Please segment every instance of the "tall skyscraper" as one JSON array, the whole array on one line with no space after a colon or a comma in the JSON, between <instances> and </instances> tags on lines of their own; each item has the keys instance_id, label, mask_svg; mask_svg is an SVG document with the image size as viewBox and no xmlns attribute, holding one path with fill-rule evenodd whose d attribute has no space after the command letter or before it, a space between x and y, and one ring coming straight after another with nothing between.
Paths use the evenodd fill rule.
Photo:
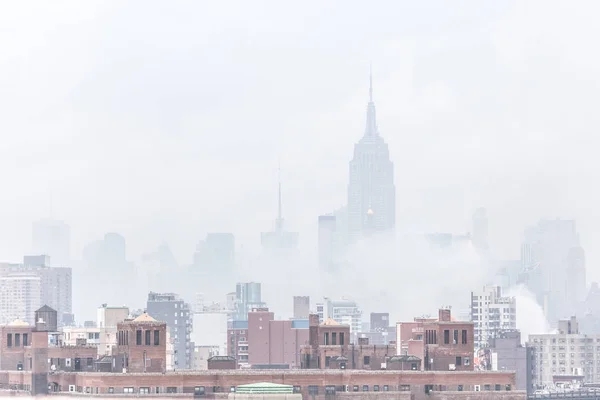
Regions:
<instances>
[{"instance_id":1,"label":"tall skyscraper","mask_svg":"<svg viewBox=\"0 0 600 400\"><path fill-rule=\"evenodd\" d=\"M281 180L279 180L278 187L278 213L275 222L275 230L261 233L261 243L265 251L276 251L296 249L298 245L299 236L299 232L292 232L285 230L282 209L282 195Z\"/></svg>"},{"instance_id":2,"label":"tall skyscraper","mask_svg":"<svg viewBox=\"0 0 600 400\"><path fill-rule=\"evenodd\" d=\"M70 226L61 221L47 219L33 223L32 230L32 250L34 254L41 255L46 255L50 256L54 266L69 266L71 261L70 256Z\"/></svg>"},{"instance_id":3,"label":"tall skyscraper","mask_svg":"<svg viewBox=\"0 0 600 400\"><path fill-rule=\"evenodd\" d=\"M372 74L370 76L369 99L367 110L365 134L355 146L353 159L350 161L349 170L348 201L348 226L350 239L357 238L368 232L391 231L395 228L395 200L394 167L390 158L388 146L380 135L377 126L375 105L373 99Z\"/></svg>"}]
</instances>

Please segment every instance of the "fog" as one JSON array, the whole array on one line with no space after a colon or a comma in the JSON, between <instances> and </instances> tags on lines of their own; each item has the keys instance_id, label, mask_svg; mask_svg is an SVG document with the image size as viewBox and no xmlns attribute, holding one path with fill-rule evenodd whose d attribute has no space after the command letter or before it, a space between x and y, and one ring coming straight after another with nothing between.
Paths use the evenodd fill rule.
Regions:
<instances>
[{"instance_id":1,"label":"fog","mask_svg":"<svg viewBox=\"0 0 600 400\"><path fill-rule=\"evenodd\" d=\"M437 255L420 242L423 232L469 232L471 214L479 205L488 208L491 250L497 259L517 259L524 228L543 218L575 218L586 253L588 281L600 280L597 251L600 195L595 184L600 170L595 152L600 121L596 108L600 100L599 55L595 50L600 27L595 20L600 3L581 0L573 8L560 1L446 2L345 1L286 3L275 1L114 1L3 2L0 6L0 164L4 195L0 197L0 260L18 261L31 250L31 222L45 218L61 219L71 226L71 256L76 271L85 246L108 232L120 232L127 240L127 260L142 266L142 255L167 242L182 268L190 264L197 243L209 232L234 232L238 254L236 279L262 281L265 300L282 316L291 313L291 294L355 298L365 310L388 310L396 319L435 312L440 305L468 305L468 295L491 278L490 267L467 248ZM366 240L348 252L351 263L335 277L321 275L316 266L317 216L337 209L347 201L348 162L364 128L370 62L373 66L374 96L381 135L389 145L395 171L397 232L394 239ZM260 262L260 232L268 230L277 214L277 165L281 163L284 215L289 228L300 233L300 253L284 263ZM174 282L170 291L191 292L188 282ZM196 289L210 292L211 283L199 281ZM143 305L143 295L137 295L127 302ZM77 287L76 295L93 288Z\"/></svg>"}]
</instances>

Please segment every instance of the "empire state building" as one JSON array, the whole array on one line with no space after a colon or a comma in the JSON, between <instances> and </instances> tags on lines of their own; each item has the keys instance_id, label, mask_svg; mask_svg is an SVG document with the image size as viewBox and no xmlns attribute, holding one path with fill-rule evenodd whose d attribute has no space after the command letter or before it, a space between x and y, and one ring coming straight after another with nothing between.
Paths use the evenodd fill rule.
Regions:
<instances>
[{"instance_id":1,"label":"empire state building","mask_svg":"<svg viewBox=\"0 0 600 400\"><path fill-rule=\"evenodd\" d=\"M351 239L355 239L372 232L393 231L395 224L395 200L394 167L390 158L388 146L378 132L375 105L373 101L372 75L370 75L369 100L367 107L366 124L364 135L355 145L353 158L349 164L348 202L347 206L348 226L348 232Z\"/></svg>"}]
</instances>

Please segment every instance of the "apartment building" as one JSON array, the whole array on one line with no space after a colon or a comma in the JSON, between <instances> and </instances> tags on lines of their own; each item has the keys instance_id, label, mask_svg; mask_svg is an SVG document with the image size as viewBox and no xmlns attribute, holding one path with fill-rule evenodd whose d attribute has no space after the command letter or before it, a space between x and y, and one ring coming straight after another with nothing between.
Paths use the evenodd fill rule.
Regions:
<instances>
[{"instance_id":1,"label":"apartment building","mask_svg":"<svg viewBox=\"0 0 600 400\"><path fill-rule=\"evenodd\" d=\"M515 297L503 296L501 286L485 286L481 292L471 292L471 319L474 324L475 346L476 349L484 348L489 346L490 339L499 337L502 331L511 331L516 329L516 301Z\"/></svg>"}]
</instances>

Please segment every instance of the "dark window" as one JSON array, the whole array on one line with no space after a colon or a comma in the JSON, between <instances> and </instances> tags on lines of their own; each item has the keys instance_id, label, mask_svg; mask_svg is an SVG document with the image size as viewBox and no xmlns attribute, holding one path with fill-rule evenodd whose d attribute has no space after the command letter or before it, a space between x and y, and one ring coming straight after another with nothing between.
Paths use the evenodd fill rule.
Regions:
<instances>
[{"instance_id":1,"label":"dark window","mask_svg":"<svg viewBox=\"0 0 600 400\"><path fill-rule=\"evenodd\" d=\"M308 387L308 391L309 395L318 395L319 390L319 386L313 385L309 385Z\"/></svg>"},{"instance_id":2,"label":"dark window","mask_svg":"<svg viewBox=\"0 0 600 400\"><path fill-rule=\"evenodd\" d=\"M136 333L136 345L142 345L142 330L137 330Z\"/></svg>"},{"instance_id":3,"label":"dark window","mask_svg":"<svg viewBox=\"0 0 600 400\"><path fill-rule=\"evenodd\" d=\"M330 333L326 332L324 334L324 345L329 345L329 334Z\"/></svg>"},{"instance_id":4,"label":"dark window","mask_svg":"<svg viewBox=\"0 0 600 400\"><path fill-rule=\"evenodd\" d=\"M301 393L301 386L296 385L294 386L293 387L293 393L298 394L296 393Z\"/></svg>"},{"instance_id":5,"label":"dark window","mask_svg":"<svg viewBox=\"0 0 600 400\"><path fill-rule=\"evenodd\" d=\"M374 385L374 390L375 392L379 392L379 385Z\"/></svg>"},{"instance_id":6,"label":"dark window","mask_svg":"<svg viewBox=\"0 0 600 400\"><path fill-rule=\"evenodd\" d=\"M495 386L495 390L498 391L502 390L501 389L501 385L500 384L496 384Z\"/></svg>"},{"instance_id":7,"label":"dark window","mask_svg":"<svg viewBox=\"0 0 600 400\"><path fill-rule=\"evenodd\" d=\"M121 331L118 331L117 334L117 339L118 345L122 345L121 335Z\"/></svg>"},{"instance_id":8,"label":"dark window","mask_svg":"<svg viewBox=\"0 0 600 400\"><path fill-rule=\"evenodd\" d=\"M363 359L363 365L370 365L370 356L364 356Z\"/></svg>"},{"instance_id":9,"label":"dark window","mask_svg":"<svg viewBox=\"0 0 600 400\"><path fill-rule=\"evenodd\" d=\"M467 330L462 330L462 344L467 344Z\"/></svg>"},{"instance_id":10,"label":"dark window","mask_svg":"<svg viewBox=\"0 0 600 400\"><path fill-rule=\"evenodd\" d=\"M328 367L329 367L331 358L330 356L326 356L325 359L325 366Z\"/></svg>"},{"instance_id":11,"label":"dark window","mask_svg":"<svg viewBox=\"0 0 600 400\"><path fill-rule=\"evenodd\" d=\"M417 363L412 363L411 366L411 370L417 370Z\"/></svg>"},{"instance_id":12,"label":"dark window","mask_svg":"<svg viewBox=\"0 0 600 400\"><path fill-rule=\"evenodd\" d=\"M22 342L23 340L23 346L29 346L28 339L28 335L27 333L23 333L22 340L23 338Z\"/></svg>"},{"instance_id":13,"label":"dark window","mask_svg":"<svg viewBox=\"0 0 600 400\"><path fill-rule=\"evenodd\" d=\"M90 357L88 357L87 360L87 366L89 367L93 366L93 363L94 359Z\"/></svg>"},{"instance_id":14,"label":"dark window","mask_svg":"<svg viewBox=\"0 0 600 400\"><path fill-rule=\"evenodd\" d=\"M129 345L128 341L129 331L125 331L125 345L129 346L127 345Z\"/></svg>"},{"instance_id":15,"label":"dark window","mask_svg":"<svg viewBox=\"0 0 600 400\"><path fill-rule=\"evenodd\" d=\"M20 341L21 337L19 333L15 333L15 347L20 347Z\"/></svg>"},{"instance_id":16,"label":"dark window","mask_svg":"<svg viewBox=\"0 0 600 400\"><path fill-rule=\"evenodd\" d=\"M145 344L146 346L150 346L151 344L151 332L150 330L146 330L145 333Z\"/></svg>"},{"instance_id":17,"label":"dark window","mask_svg":"<svg viewBox=\"0 0 600 400\"><path fill-rule=\"evenodd\" d=\"M484 391L491 391L491 386L490 384L486 384L485 386L484 384Z\"/></svg>"},{"instance_id":18,"label":"dark window","mask_svg":"<svg viewBox=\"0 0 600 400\"><path fill-rule=\"evenodd\" d=\"M12 347L12 335L13 334L9 333L7 335L7 347Z\"/></svg>"},{"instance_id":19,"label":"dark window","mask_svg":"<svg viewBox=\"0 0 600 400\"><path fill-rule=\"evenodd\" d=\"M335 395L336 391L336 387L333 385L326 385L325 388L325 394L328 395Z\"/></svg>"},{"instance_id":20,"label":"dark window","mask_svg":"<svg viewBox=\"0 0 600 400\"><path fill-rule=\"evenodd\" d=\"M454 330L453 335L454 336L453 339L453 344L458 344L458 339L459 341L458 334L459 331L458 330Z\"/></svg>"},{"instance_id":21,"label":"dark window","mask_svg":"<svg viewBox=\"0 0 600 400\"><path fill-rule=\"evenodd\" d=\"M177 393L177 387L167 387L167 388L166 392L169 393Z\"/></svg>"},{"instance_id":22,"label":"dark window","mask_svg":"<svg viewBox=\"0 0 600 400\"><path fill-rule=\"evenodd\" d=\"M158 330L154 330L154 345L157 346L160 344L160 331Z\"/></svg>"},{"instance_id":23,"label":"dark window","mask_svg":"<svg viewBox=\"0 0 600 400\"><path fill-rule=\"evenodd\" d=\"M109 387L108 389L108 393L110 393L110 394L114 393L114 387Z\"/></svg>"},{"instance_id":24,"label":"dark window","mask_svg":"<svg viewBox=\"0 0 600 400\"><path fill-rule=\"evenodd\" d=\"M205 393L205 387L203 386L198 386L194 387L194 394L197 395L204 395Z\"/></svg>"},{"instance_id":25,"label":"dark window","mask_svg":"<svg viewBox=\"0 0 600 400\"><path fill-rule=\"evenodd\" d=\"M331 338L332 342L331 344L333 345L337 345L337 334L336 332L332 332Z\"/></svg>"},{"instance_id":26,"label":"dark window","mask_svg":"<svg viewBox=\"0 0 600 400\"><path fill-rule=\"evenodd\" d=\"M459 356L456 357L456 361L455 365L457 366L461 366L462 364L462 358Z\"/></svg>"},{"instance_id":27,"label":"dark window","mask_svg":"<svg viewBox=\"0 0 600 400\"><path fill-rule=\"evenodd\" d=\"M358 392L359 388L359 387L358 385L354 385L353 388L353 392Z\"/></svg>"},{"instance_id":28,"label":"dark window","mask_svg":"<svg viewBox=\"0 0 600 400\"><path fill-rule=\"evenodd\" d=\"M458 385L457 390L458 391L463 391L463 385Z\"/></svg>"},{"instance_id":29,"label":"dark window","mask_svg":"<svg viewBox=\"0 0 600 400\"><path fill-rule=\"evenodd\" d=\"M368 392L369 390L369 386L367 385L363 385L362 387L362 391L364 392Z\"/></svg>"},{"instance_id":30,"label":"dark window","mask_svg":"<svg viewBox=\"0 0 600 400\"><path fill-rule=\"evenodd\" d=\"M344 345L344 333L342 332L340 332L339 337L339 343L340 345Z\"/></svg>"},{"instance_id":31,"label":"dark window","mask_svg":"<svg viewBox=\"0 0 600 400\"><path fill-rule=\"evenodd\" d=\"M444 344L449 344L450 340L450 331L448 330L444 330Z\"/></svg>"},{"instance_id":32,"label":"dark window","mask_svg":"<svg viewBox=\"0 0 600 400\"><path fill-rule=\"evenodd\" d=\"M510 384L506 384L505 389L506 391L510 391L511 390L511 386Z\"/></svg>"},{"instance_id":33,"label":"dark window","mask_svg":"<svg viewBox=\"0 0 600 400\"><path fill-rule=\"evenodd\" d=\"M389 391L389 385L384 385L383 387L383 391L385 392Z\"/></svg>"}]
</instances>

